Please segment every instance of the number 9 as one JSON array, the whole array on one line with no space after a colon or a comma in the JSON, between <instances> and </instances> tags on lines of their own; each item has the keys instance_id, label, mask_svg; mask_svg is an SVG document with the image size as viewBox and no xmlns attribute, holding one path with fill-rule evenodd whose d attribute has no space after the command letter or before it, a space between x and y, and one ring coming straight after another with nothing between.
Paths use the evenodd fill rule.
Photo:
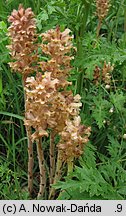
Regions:
<instances>
[{"instance_id":1,"label":"number 9","mask_svg":"<svg viewBox=\"0 0 126 216\"><path fill-rule=\"evenodd\" d=\"M122 205L121 204L117 204L117 212L121 212L122 210Z\"/></svg>"}]
</instances>

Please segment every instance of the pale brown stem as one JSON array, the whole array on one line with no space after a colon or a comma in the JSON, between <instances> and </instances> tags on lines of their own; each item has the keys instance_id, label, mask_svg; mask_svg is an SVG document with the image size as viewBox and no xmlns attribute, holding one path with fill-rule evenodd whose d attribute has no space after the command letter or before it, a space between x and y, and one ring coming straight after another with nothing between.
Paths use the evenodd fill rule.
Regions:
<instances>
[{"instance_id":1,"label":"pale brown stem","mask_svg":"<svg viewBox=\"0 0 126 216\"><path fill-rule=\"evenodd\" d=\"M42 147L41 139L37 139L36 141L37 147L38 159L39 163L40 175L40 185L38 194L38 198L43 197L46 185L46 173L44 159L44 155Z\"/></svg>"},{"instance_id":2,"label":"pale brown stem","mask_svg":"<svg viewBox=\"0 0 126 216\"><path fill-rule=\"evenodd\" d=\"M27 126L25 126L28 140L28 187L29 195L31 195L33 188L33 167L34 163L33 152L33 144L31 138L31 127ZM26 107L26 94L24 89L24 95L25 111L25 118L26 116L26 112L27 108ZM26 76L22 76L23 89L25 86L26 78L27 78Z\"/></svg>"},{"instance_id":3,"label":"pale brown stem","mask_svg":"<svg viewBox=\"0 0 126 216\"><path fill-rule=\"evenodd\" d=\"M34 162L33 155L33 144L31 140L31 129L30 127L26 127L26 129L28 140L28 190L30 195L31 195L33 188L33 166Z\"/></svg>"},{"instance_id":4,"label":"pale brown stem","mask_svg":"<svg viewBox=\"0 0 126 216\"><path fill-rule=\"evenodd\" d=\"M68 176L73 170L74 161L73 163L74 158L72 156L72 159L71 157L67 163L68 169L67 174L68 172Z\"/></svg>"},{"instance_id":5,"label":"pale brown stem","mask_svg":"<svg viewBox=\"0 0 126 216\"><path fill-rule=\"evenodd\" d=\"M50 184L53 184L53 181L55 173L55 156L54 153L55 155L55 151L54 136L55 136L53 132L51 132L50 137Z\"/></svg>"},{"instance_id":6,"label":"pale brown stem","mask_svg":"<svg viewBox=\"0 0 126 216\"><path fill-rule=\"evenodd\" d=\"M53 184L55 185L56 184L58 180L60 180L61 175L62 163L63 165L61 157L61 152L62 151L58 150L57 162L56 166L56 170ZM49 197L49 199L54 199L55 193L55 188L52 187L50 190Z\"/></svg>"}]
</instances>

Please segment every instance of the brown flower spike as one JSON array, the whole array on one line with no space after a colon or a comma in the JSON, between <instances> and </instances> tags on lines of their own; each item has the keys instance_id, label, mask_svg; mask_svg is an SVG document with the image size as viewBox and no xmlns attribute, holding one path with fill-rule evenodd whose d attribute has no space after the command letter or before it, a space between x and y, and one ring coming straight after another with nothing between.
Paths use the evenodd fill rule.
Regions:
<instances>
[{"instance_id":1,"label":"brown flower spike","mask_svg":"<svg viewBox=\"0 0 126 216\"><path fill-rule=\"evenodd\" d=\"M100 20L104 19L107 15L109 8L110 4L109 6L109 0L96 0L97 14L97 15L99 19Z\"/></svg>"},{"instance_id":2,"label":"brown flower spike","mask_svg":"<svg viewBox=\"0 0 126 216\"><path fill-rule=\"evenodd\" d=\"M28 74L30 74L36 70L35 65L33 68L33 63L35 64L37 61L37 47L35 43L36 41L36 28L35 23L34 14L31 9L32 8L28 8L25 10L22 5L19 5L18 11L14 9L11 15L8 19L8 21L12 23L10 27L8 29L9 33L8 34L10 37L11 41L11 45L8 46L9 50L10 48L10 53L14 61L10 63L10 67L16 72L18 72L22 74L26 78Z\"/></svg>"},{"instance_id":3,"label":"brown flower spike","mask_svg":"<svg viewBox=\"0 0 126 216\"><path fill-rule=\"evenodd\" d=\"M91 129L89 126L88 128L83 125L81 125L81 120L80 116L75 116L73 120L68 120L66 121L66 125L64 129L61 133L61 139L59 145L58 143L58 147L62 152L62 159L63 161L67 161L68 164L69 162L74 160L74 158L78 158L83 153L84 143L85 145L88 141L88 138L90 134Z\"/></svg>"},{"instance_id":4,"label":"brown flower spike","mask_svg":"<svg viewBox=\"0 0 126 216\"><path fill-rule=\"evenodd\" d=\"M107 15L109 8L110 7L109 0L96 0L96 10L97 12L96 13L98 17L98 21L97 32L97 38L99 36L100 28L101 30L101 25L103 20Z\"/></svg>"},{"instance_id":5,"label":"brown flower spike","mask_svg":"<svg viewBox=\"0 0 126 216\"><path fill-rule=\"evenodd\" d=\"M56 27L56 29L49 30L48 32L42 34L43 44L41 45L43 53L51 57L51 59L46 62L43 61L39 63L42 70L43 71L47 71L52 72L51 76L54 78L56 78L60 80L59 85L63 87L66 85L68 85L68 81L65 79L67 78L72 67L71 68L70 62L73 58L73 56L70 56L71 50L73 46L71 41L73 37L69 35L70 31L69 29L64 30L66 31L61 32L59 27Z\"/></svg>"},{"instance_id":6,"label":"brown flower spike","mask_svg":"<svg viewBox=\"0 0 126 216\"><path fill-rule=\"evenodd\" d=\"M109 74L113 71L114 65L111 65L111 64L109 61L107 65L106 61L104 61L104 64L102 70L100 67L96 66L94 70L94 76L93 74L94 79L94 83L97 85L99 84L100 80L100 78L102 82L106 84L110 84L111 80L111 74Z\"/></svg>"},{"instance_id":7,"label":"brown flower spike","mask_svg":"<svg viewBox=\"0 0 126 216\"><path fill-rule=\"evenodd\" d=\"M37 61L37 55L36 34L36 28L35 23L34 14L31 9L31 8L24 9L22 5L19 5L19 6L18 10L13 10L12 14L11 15L8 19L9 22L11 22L11 26L8 29L8 34L10 37L11 44L7 47L10 49L10 54L12 58L13 62L9 63L11 68L16 72L18 72L22 75L23 87L25 87L25 82L28 75L32 73L37 69L36 65ZM28 140L28 153L29 157L28 164L28 189L30 194L31 194L33 186L33 148L31 138L31 127L27 126L26 125L26 129ZM24 93L24 98L26 101L26 96ZM25 105L25 110L26 108L26 103Z\"/></svg>"},{"instance_id":8,"label":"brown flower spike","mask_svg":"<svg viewBox=\"0 0 126 216\"><path fill-rule=\"evenodd\" d=\"M56 91L56 84L58 83L58 79L52 79L51 77L51 73L48 72L47 71L43 77L41 73L38 73L36 77L37 78L32 77L28 77L26 81L26 86L25 88L27 101L26 99L26 114L25 125L27 125L32 126L35 130L35 131L32 135L32 141L44 136L48 136L48 134L46 131L50 122L50 118L51 114L50 110L51 102L52 101L51 98L53 98Z\"/></svg>"}]
</instances>

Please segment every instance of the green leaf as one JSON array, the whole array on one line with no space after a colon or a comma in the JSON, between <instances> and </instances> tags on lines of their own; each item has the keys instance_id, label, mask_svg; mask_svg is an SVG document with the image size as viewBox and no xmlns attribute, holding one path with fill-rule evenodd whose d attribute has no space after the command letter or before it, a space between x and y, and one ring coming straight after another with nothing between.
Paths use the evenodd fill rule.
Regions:
<instances>
[{"instance_id":1,"label":"green leaf","mask_svg":"<svg viewBox=\"0 0 126 216\"><path fill-rule=\"evenodd\" d=\"M69 200L71 197L69 193L66 193L68 192L64 190L62 191L61 191L57 199L58 200Z\"/></svg>"},{"instance_id":2,"label":"green leaf","mask_svg":"<svg viewBox=\"0 0 126 216\"><path fill-rule=\"evenodd\" d=\"M65 182L58 181L60 182L58 182L54 185L52 186L56 189L57 189L61 188L62 190L70 188L78 188L81 183L78 183L80 182L73 180L69 179Z\"/></svg>"},{"instance_id":3,"label":"green leaf","mask_svg":"<svg viewBox=\"0 0 126 216\"><path fill-rule=\"evenodd\" d=\"M108 110L109 106L110 106L108 101L103 99L102 98L98 96L99 97L94 97L93 100L95 105L95 109L94 107L92 115L96 121L99 128L100 129L102 127L104 127L104 121L107 117L108 118L109 111Z\"/></svg>"},{"instance_id":4,"label":"green leaf","mask_svg":"<svg viewBox=\"0 0 126 216\"><path fill-rule=\"evenodd\" d=\"M5 115L11 117L18 118L16 119L24 120L24 117L19 115L7 112L2 111L4 112L0 111L1 116L2 115Z\"/></svg>"},{"instance_id":5,"label":"green leaf","mask_svg":"<svg viewBox=\"0 0 126 216\"><path fill-rule=\"evenodd\" d=\"M50 14L51 14L55 11L55 7L51 5L47 5L49 15Z\"/></svg>"},{"instance_id":6,"label":"green leaf","mask_svg":"<svg viewBox=\"0 0 126 216\"><path fill-rule=\"evenodd\" d=\"M80 159L79 161L81 166L83 167L85 164L85 162L88 168L93 167L91 168L96 168L96 157L95 152L96 150L94 146L92 146L88 141L88 143L84 149L84 153Z\"/></svg>"},{"instance_id":7,"label":"green leaf","mask_svg":"<svg viewBox=\"0 0 126 216\"><path fill-rule=\"evenodd\" d=\"M111 102L114 106L117 112L119 112L123 110L125 101L126 101L126 96L122 93L124 92L119 92L121 93L117 92L114 94L112 91L110 95L110 100Z\"/></svg>"},{"instance_id":8,"label":"green leaf","mask_svg":"<svg viewBox=\"0 0 126 216\"><path fill-rule=\"evenodd\" d=\"M47 11L43 9L42 11L38 16L38 20L44 21L48 20L49 16L48 18L48 14Z\"/></svg>"},{"instance_id":9,"label":"green leaf","mask_svg":"<svg viewBox=\"0 0 126 216\"><path fill-rule=\"evenodd\" d=\"M7 30L7 26L5 22L3 21L1 21L0 24L0 30L8 31Z\"/></svg>"},{"instance_id":10,"label":"green leaf","mask_svg":"<svg viewBox=\"0 0 126 216\"><path fill-rule=\"evenodd\" d=\"M126 185L125 185L121 187L118 191L119 194L126 195Z\"/></svg>"}]
</instances>

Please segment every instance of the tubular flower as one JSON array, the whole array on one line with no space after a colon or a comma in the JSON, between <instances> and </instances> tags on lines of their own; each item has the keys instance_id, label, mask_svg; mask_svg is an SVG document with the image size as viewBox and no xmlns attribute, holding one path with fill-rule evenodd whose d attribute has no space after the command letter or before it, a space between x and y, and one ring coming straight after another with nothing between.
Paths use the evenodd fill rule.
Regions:
<instances>
[{"instance_id":1,"label":"tubular flower","mask_svg":"<svg viewBox=\"0 0 126 216\"><path fill-rule=\"evenodd\" d=\"M110 4L109 6L109 0L96 0L97 14L97 15L99 19L99 20L103 20L107 15L109 8Z\"/></svg>"},{"instance_id":2,"label":"tubular flower","mask_svg":"<svg viewBox=\"0 0 126 216\"><path fill-rule=\"evenodd\" d=\"M44 33L42 34L43 44L41 45L43 53L50 56L52 58L46 62L43 61L39 63L42 70L43 71L47 71L52 72L52 77L55 78L59 79L60 81L59 85L64 86L69 84L70 83L65 80L68 76L69 72L71 69L70 62L72 58L73 60L73 56L70 56L71 48L73 47L71 41L73 37L69 35L70 31L71 30L67 29L63 32L61 32L59 27L55 28L57 29L51 30L50 30L46 33Z\"/></svg>"},{"instance_id":3,"label":"tubular flower","mask_svg":"<svg viewBox=\"0 0 126 216\"><path fill-rule=\"evenodd\" d=\"M10 53L14 62L11 62L10 65L13 70L18 72L26 76L34 71L35 71L35 66L32 64L37 62L37 55L36 53L37 47L35 43L36 41L36 28L35 23L34 14L31 9L32 8L28 8L25 10L22 5L19 5L18 11L14 9L11 15L8 19L8 21L12 23L10 27L8 29L9 31L8 36L9 34L11 40L11 44L7 47L10 49Z\"/></svg>"},{"instance_id":4,"label":"tubular flower","mask_svg":"<svg viewBox=\"0 0 126 216\"><path fill-rule=\"evenodd\" d=\"M68 161L72 159L70 158L78 158L81 154L82 156L83 151L84 143L85 145L88 141L88 138L90 134L91 128L89 127L85 127L85 126L80 124L81 120L80 116L75 116L73 120L67 120L66 122L66 126L65 126L63 131L60 133L61 137L60 141L58 145L58 149L61 151L62 155L62 160L66 162L70 162Z\"/></svg>"},{"instance_id":5,"label":"tubular flower","mask_svg":"<svg viewBox=\"0 0 126 216\"><path fill-rule=\"evenodd\" d=\"M79 115L80 109L80 108L82 105L82 103L80 101L81 98L79 94L78 94L74 96L71 95L71 103L69 103L69 105L67 109L67 110L71 117L72 115L72 117L75 116Z\"/></svg>"}]
</instances>

